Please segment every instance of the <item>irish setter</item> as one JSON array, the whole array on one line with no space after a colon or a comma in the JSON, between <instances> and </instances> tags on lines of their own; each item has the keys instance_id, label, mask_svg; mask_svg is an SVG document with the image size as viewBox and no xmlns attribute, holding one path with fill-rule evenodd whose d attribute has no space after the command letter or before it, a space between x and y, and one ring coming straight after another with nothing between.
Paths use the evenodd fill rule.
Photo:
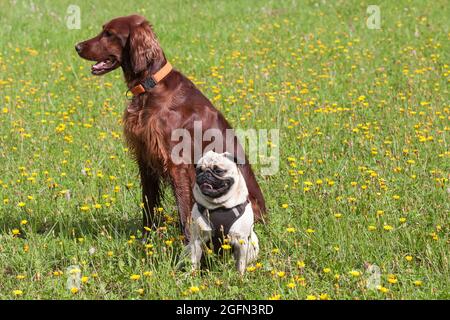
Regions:
<instances>
[{"instance_id":1,"label":"irish setter","mask_svg":"<svg viewBox=\"0 0 450 320\"><path fill-rule=\"evenodd\" d=\"M224 133L230 126L223 116L189 79L180 72L171 68L150 24L144 17L137 15L115 18L104 25L102 31L94 38L78 43L75 48L81 58L96 62L91 71L95 75L103 75L119 67L122 68L127 86L134 94L123 115L124 133L128 144L139 166L144 206L144 237L150 227L155 227L154 209L159 204L161 192L161 183L164 179L171 184L175 195L182 228L186 241L189 237L189 220L193 203L192 189L195 182L195 159L191 156L191 161L182 163L174 162L171 156L173 148L180 141L172 141L171 137L172 131L178 128L186 129L193 138L194 121L201 121L203 131L214 127ZM245 157L245 163L240 166L246 181L256 221L262 220L266 209L263 196L250 165ZM242 148L235 136L233 153ZM201 148L204 149L207 143L201 140ZM225 144L224 150L231 151ZM159 71L160 79L156 79Z\"/></svg>"}]
</instances>

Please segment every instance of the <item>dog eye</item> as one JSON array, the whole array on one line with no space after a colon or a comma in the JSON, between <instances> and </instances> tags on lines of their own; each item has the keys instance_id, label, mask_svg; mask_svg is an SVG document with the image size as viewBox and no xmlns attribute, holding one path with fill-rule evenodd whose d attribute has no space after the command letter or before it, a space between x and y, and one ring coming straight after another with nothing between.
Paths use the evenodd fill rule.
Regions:
<instances>
[{"instance_id":1,"label":"dog eye","mask_svg":"<svg viewBox=\"0 0 450 320\"><path fill-rule=\"evenodd\" d=\"M220 173L219 174L224 172L224 170L223 170L217 166L216 165L213 167L213 171L216 173Z\"/></svg>"},{"instance_id":2,"label":"dog eye","mask_svg":"<svg viewBox=\"0 0 450 320\"><path fill-rule=\"evenodd\" d=\"M110 31L106 30L105 29L104 34L106 37L111 37L113 35Z\"/></svg>"}]
</instances>

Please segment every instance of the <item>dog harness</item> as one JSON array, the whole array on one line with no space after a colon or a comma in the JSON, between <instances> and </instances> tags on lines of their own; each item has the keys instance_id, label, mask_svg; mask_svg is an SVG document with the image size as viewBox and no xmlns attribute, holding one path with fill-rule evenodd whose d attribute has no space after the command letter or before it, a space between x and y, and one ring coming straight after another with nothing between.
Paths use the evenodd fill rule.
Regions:
<instances>
[{"instance_id":1,"label":"dog harness","mask_svg":"<svg viewBox=\"0 0 450 320\"><path fill-rule=\"evenodd\" d=\"M197 203L198 210L210 223L213 229L213 233L212 235L213 239L222 239L227 236L231 227L244 213L245 209L249 202L248 198L245 202L234 207L230 208L224 208L222 207L215 209L210 210Z\"/></svg>"},{"instance_id":2,"label":"dog harness","mask_svg":"<svg viewBox=\"0 0 450 320\"><path fill-rule=\"evenodd\" d=\"M170 63L167 61L165 65L157 72L149 77L139 84L135 86L129 90L133 95L138 95L145 92L150 89L156 86L156 84L165 78L170 72L173 69Z\"/></svg>"}]
</instances>

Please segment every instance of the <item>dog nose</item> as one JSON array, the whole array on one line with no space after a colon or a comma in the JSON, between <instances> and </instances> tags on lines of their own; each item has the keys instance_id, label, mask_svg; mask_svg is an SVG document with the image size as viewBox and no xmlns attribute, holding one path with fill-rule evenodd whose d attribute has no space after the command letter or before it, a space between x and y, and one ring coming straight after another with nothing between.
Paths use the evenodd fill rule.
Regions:
<instances>
[{"instance_id":1,"label":"dog nose","mask_svg":"<svg viewBox=\"0 0 450 320\"><path fill-rule=\"evenodd\" d=\"M79 43L79 45L78 43L75 47L75 49L79 54L82 50L83 45Z\"/></svg>"}]
</instances>

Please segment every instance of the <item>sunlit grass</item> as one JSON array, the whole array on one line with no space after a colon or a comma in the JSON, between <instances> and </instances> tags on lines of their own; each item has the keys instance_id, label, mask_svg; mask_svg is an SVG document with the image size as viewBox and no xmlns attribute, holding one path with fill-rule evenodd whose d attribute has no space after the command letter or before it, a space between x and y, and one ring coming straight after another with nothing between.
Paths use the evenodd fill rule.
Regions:
<instances>
[{"instance_id":1,"label":"sunlit grass","mask_svg":"<svg viewBox=\"0 0 450 320\"><path fill-rule=\"evenodd\" d=\"M367 4L359 1L194 1L180 5L179 1L124 2L119 6L109 1L81 2L82 30L67 30L63 19L70 1L5 2L0 21L0 298L182 299L393 299L449 298L449 118L449 51L448 8L446 1L380 1L382 28L374 31L366 28ZM140 187L137 170L122 139L121 115L126 104L125 89L120 70L102 77L90 76L90 63L77 57L73 44L93 36L107 19L136 12L143 14L151 21L170 62L193 80L236 128L280 128L280 171L272 177L257 175L270 211L270 223L256 227L261 247L260 258L241 279L234 269L232 260L213 256L208 270L193 274L174 269L182 248L177 213L169 188L159 213L160 229L152 232L148 245L139 242L141 223ZM366 286L372 264L381 268L380 287L370 290ZM71 274L79 272L80 287L67 286Z\"/></svg>"}]
</instances>

